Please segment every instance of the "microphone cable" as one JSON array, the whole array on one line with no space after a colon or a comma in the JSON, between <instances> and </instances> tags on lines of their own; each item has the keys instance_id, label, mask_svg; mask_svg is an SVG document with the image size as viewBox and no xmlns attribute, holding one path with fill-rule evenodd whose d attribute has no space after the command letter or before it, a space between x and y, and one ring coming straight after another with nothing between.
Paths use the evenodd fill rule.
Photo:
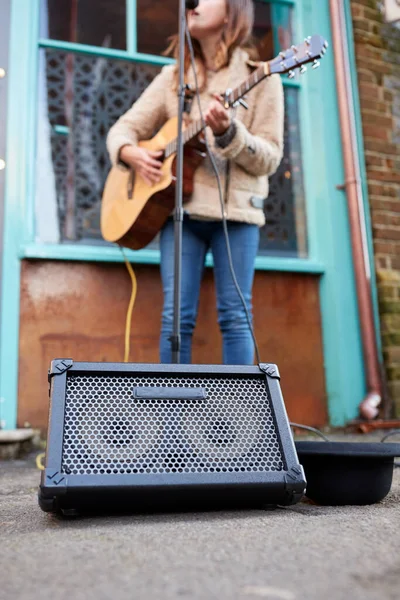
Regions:
<instances>
[{"instance_id":1,"label":"microphone cable","mask_svg":"<svg viewBox=\"0 0 400 600\"><path fill-rule=\"evenodd\" d=\"M238 282L233 264L229 236L226 217L225 218L224 203L220 175L212 152L210 148L206 133L206 127L201 106L195 60L194 52L191 38L185 18L185 31L190 53L192 69L193 69L196 89L196 96L203 128L204 132L204 136L207 152L217 181L221 210L225 241L231 275L236 289L244 309L248 326L252 337L258 364L261 364L259 349L249 311Z\"/></svg>"}]
</instances>

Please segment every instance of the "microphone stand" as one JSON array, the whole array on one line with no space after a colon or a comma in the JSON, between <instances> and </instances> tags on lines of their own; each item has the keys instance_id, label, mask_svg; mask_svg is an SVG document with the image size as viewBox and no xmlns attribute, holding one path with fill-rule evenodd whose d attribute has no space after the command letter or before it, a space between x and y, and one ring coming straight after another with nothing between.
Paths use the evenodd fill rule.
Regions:
<instances>
[{"instance_id":1,"label":"microphone stand","mask_svg":"<svg viewBox=\"0 0 400 600\"><path fill-rule=\"evenodd\" d=\"M178 110L178 127L176 171L175 211L174 216L174 306L173 333L171 337L172 357L172 362L177 364L180 363L181 348L181 321L180 317L181 309L181 289L182 267L182 238L183 216L183 161L184 155L183 132L183 118L185 99L184 68L185 48L186 18L186 10L196 8L198 4L198 0L180 0L179 15L179 59Z\"/></svg>"}]
</instances>

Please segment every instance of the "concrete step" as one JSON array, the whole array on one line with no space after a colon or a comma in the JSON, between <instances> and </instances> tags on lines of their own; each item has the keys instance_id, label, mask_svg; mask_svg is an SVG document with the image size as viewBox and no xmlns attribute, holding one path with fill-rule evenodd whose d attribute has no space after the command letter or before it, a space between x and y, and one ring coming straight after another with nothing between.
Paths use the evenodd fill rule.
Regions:
<instances>
[{"instance_id":1,"label":"concrete step","mask_svg":"<svg viewBox=\"0 0 400 600\"><path fill-rule=\"evenodd\" d=\"M40 437L39 432L33 429L23 428L25 429L7 430L0 430L0 460L10 460L23 457L35 448L39 447L40 443Z\"/></svg>"}]
</instances>

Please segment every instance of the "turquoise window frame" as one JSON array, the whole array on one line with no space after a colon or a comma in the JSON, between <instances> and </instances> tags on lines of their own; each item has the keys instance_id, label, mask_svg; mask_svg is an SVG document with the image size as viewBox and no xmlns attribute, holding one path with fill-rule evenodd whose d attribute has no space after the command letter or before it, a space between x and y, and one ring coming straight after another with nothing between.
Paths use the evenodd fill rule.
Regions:
<instances>
[{"instance_id":1,"label":"turquoise window frame","mask_svg":"<svg viewBox=\"0 0 400 600\"><path fill-rule=\"evenodd\" d=\"M302 79L299 103L304 174L307 203L307 226L309 245L309 259L293 259L261 257L256 267L267 270L310 273L320 275L320 292L327 398L331 425L342 425L357 415L357 408L365 393L364 369L350 243L349 229L345 194L335 188L344 180L334 71L333 52L327 52L322 69ZM18 368L18 350L21 260L25 258L91 261L121 261L118 248L91 247L70 244L52 245L34 243L34 210L33 195L35 174L36 122L36 99L38 30L39 23L38 0L13 0L11 20L11 46L9 72L9 113L7 126L6 187L4 213L4 230L2 308L0 332L0 425L10 430L17 425ZM322 33L331 42L328 0L278 0L279 4L296 6L296 36L300 39L311 33ZM129 34L127 52L112 52L112 56L162 64L165 59L137 54L135 36ZM39 47L56 47L111 56L108 50L44 40L40 40ZM128 253L133 262L156 263L155 254L145 250L140 253ZM130 0L129 23L134 23L134 0ZM360 120L360 110L355 97L354 111ZM326 102L323 111L318 111L322 101ZM372 249L370 228L368 246ZM358 129L360 148L363 139Z\"/></svg>"}]
</instances>

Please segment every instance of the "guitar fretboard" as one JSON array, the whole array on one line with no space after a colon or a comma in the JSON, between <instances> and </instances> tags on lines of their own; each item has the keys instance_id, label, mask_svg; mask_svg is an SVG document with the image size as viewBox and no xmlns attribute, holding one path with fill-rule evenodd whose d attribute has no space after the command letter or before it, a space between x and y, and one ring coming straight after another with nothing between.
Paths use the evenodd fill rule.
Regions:
<instances>
[{"instance_id":1,"label":"guitar fretboard","mask_svg":"<svg viewBox=\"0 0 400 600\"><path fill-rule=\"evenodd\" d=\"M262 80L266 77L266 69L264 65L258 67L246 81L234 90L229 93L228 97L229 105L232 106L237 102Z\"/></svg>"},{"instance_id":2,"label":"guitar fretboard","mask_svg":"<svg viewBox=\"0 0 400 600\"><path fill-rule=\"evenodd\" d=\"M260 65L245 82L235 89L227 92L226 101L230 108L244 96L263 79L267 76L267 70L264 65ZM189 142L199 134L203 129L202 121L199 119L192 122L188 128L183 133L183 143L185 144ZM178 141L176 137L167 146L165 150L165 159L177 152L177 145Z\"/></svg>"},{"instance_id":3,"label":"guitar fretboard","mask_svg":"<svg viewBox=\"0 0 400 600\"><path fill-rule=\"evenodd\" d=\"M201 119L192 122L187 129L183 132L183 143L186 144L198 135L202 131L203 127ZM178 139L176 138L170 142L166 147L165 152L165 158L167 158L172 154L177 152Z\"/></svg>"}]
</instances>

